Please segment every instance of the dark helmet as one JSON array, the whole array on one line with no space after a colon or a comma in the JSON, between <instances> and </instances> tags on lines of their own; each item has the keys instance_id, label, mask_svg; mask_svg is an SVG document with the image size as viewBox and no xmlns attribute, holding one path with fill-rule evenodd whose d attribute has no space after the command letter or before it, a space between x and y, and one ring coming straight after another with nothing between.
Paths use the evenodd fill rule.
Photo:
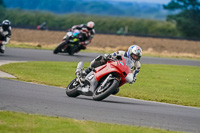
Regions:
<instances>
[{"instance_id":1,"label":"dark helmet","mask_svg":"<svg viewBox=\"0 0 200 133\"><path fill-rule=\"evenodd\" d=\"M7 31L8 30L10 25L11 25L11 22L8 20L4 20L2 23L2 27L4 31Z\"/></svg>"}]
</instances>

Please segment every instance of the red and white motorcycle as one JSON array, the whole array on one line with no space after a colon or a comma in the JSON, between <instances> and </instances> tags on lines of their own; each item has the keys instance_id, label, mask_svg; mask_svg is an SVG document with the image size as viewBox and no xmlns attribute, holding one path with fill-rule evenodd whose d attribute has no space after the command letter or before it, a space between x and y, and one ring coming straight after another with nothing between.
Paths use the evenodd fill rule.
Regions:
<instances>
[{"instance_id":1,"label":"red and white motorcycle","mask_svg":"<svg viewBox=\"0 0 200 133\"><path fill-rule=\"evenodd\" d=\"M71 81L69 85L66 88L66 94L70 97L76 97L80 95L92 96L94 100L99 101L100 101L106 98L115 92L118 87L119 87L126 83L131 83L133 80L133 74L131 71L134 65L134 62L128 58L124 57L119 57L122 59L113 58L109 59L106 64L96 68L92 71L86 76L81 76L81 74L83 70L83 62L79 62L77 66L76 73L80 73L75 79Z\"/></svg>"}]
</instances>

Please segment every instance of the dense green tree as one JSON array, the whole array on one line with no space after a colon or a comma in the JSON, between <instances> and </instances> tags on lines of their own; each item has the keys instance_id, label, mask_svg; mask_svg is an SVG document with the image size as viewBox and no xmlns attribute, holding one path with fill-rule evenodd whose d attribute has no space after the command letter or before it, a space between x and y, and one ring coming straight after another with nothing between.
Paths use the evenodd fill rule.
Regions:
<instances>
[{"instance_id":1,"label":"dense green tree","mask_svg":"<svg viewBox=\"0 0 200 133\"><path fill-rule=\"evenodd\" d=\"M5 16L5 12L6 8L4 7L6 7L3 1L4 0L0 0L0 23L4 18L3 17Z\"/></svg>"},{"instance_id":2,"label":"dense green tree","mask_svg":"<svg viewBox=\"0 0 200 133\"><path fill-rule=\"evenodd\" d=\"M172 0L171 2L166 5L164 5L164 8L170 10L178 10L179 12L178 14L174 15L169 15L167 18L168 21L174 21L176 22L176 26L179 31L184 35L182 36L190 37L194 37L199 38L200 36L200 1L198 0Z\"/></svg>"},{"instance_id":3,"label":"dense green tree","mask_svg":"<svg viewBox=\"0 0 200 133\"><path fill-rule=\"evenodd\" d=\"M0 7L4 7L5 9L5 5L3 1L3 0L0 0Z\"/></svg>"},{"instance_id":4,"label":"dense green tree","mask_svg":"<svg viewBox=\"0 0 200 133\"><path fill-rule=\"evenodd\" d=\"M151 3L147 4L145 3L126 1L118 1L94 0L4 0L5 5L9 10L9 8L16 9L14 8L25 10L43 11L47 11L58 14L75 13L80 13L98 15L115 16L119 17L120 16L129 17L144 18L148 18L160 20L165 20L166 17L169 12L170 11L163 10L163 8L161 4Z\"/></svg>"},{"instance_id":5,"label":"dense green tree","mask_svg":"<svg viewBox=\"0 0 200 133\"><path fill-rule=\"evenodd\" d=\"M69 28L74 25L79 24L86 23L91 20L95 22L95 29L97 33L115 33L122 27L128 27L128 34L148 35L165 36L178 36L179 34L176 29L174 24L170 22L142 19L129 18L123 17L114 17L98 16L82 14L71 14L59 15L47 12L33 11L26 11L19 9L6 9L2 8L2 11L0 7L0 22L5 19L9 19L11 21L13 26L28 27L33 28L42 23L45 21L47 24L49 29L65 30Z\"/></svg>"}]
</instances>

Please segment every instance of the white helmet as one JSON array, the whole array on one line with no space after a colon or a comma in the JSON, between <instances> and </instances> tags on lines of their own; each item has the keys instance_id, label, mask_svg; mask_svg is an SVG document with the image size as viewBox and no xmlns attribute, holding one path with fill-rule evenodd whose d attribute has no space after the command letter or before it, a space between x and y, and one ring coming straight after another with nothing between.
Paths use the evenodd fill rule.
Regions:
<instances>
[{"instance_id":1,"label":"white helmet","mask_svg":"<svg viewBox=\"0 0 200 133\"><path fill-rule=\"evenodd\" d=\"M89 21L87 24L87 26L88 28L93 29L95 25L96 24L92 21Z\"/></svg>"},{"instance_id":2,"label":"white helmet","mask_svg":"<svg viewBox=\"0 0 200 133\"><path fill-rule=\"evenodd\" d=\"M132 60L139 61L142 55L142 50L139 46L135 45L131 45L133 46L130 46L127 53L128 53L128 58L130 58Z\"/></svg>"}]
</instances>

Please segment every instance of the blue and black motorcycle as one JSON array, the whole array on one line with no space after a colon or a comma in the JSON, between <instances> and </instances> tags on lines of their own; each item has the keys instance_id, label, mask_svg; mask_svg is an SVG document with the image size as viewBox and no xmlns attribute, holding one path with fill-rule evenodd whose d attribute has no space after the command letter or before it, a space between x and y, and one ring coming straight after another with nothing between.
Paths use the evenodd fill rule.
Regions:
<instances>
[{"instance_id":1,"label":"blue and black motorcycle","mask_svg":"<svg viewBox=\"0 0 200 133\"><path fill-rule=\"evenodd\" d=\"M73 55L73 54L78 52L82 49L85 49L86 47L85 45L81 45L80 42L82 38L82 35L79 30L73 30L75 31L70 31L66 33L67 34L63 37L63 41L55 48L53 52L54 54L63 53L68 53L69 55Z\"/></svg>"}]
</instances>

